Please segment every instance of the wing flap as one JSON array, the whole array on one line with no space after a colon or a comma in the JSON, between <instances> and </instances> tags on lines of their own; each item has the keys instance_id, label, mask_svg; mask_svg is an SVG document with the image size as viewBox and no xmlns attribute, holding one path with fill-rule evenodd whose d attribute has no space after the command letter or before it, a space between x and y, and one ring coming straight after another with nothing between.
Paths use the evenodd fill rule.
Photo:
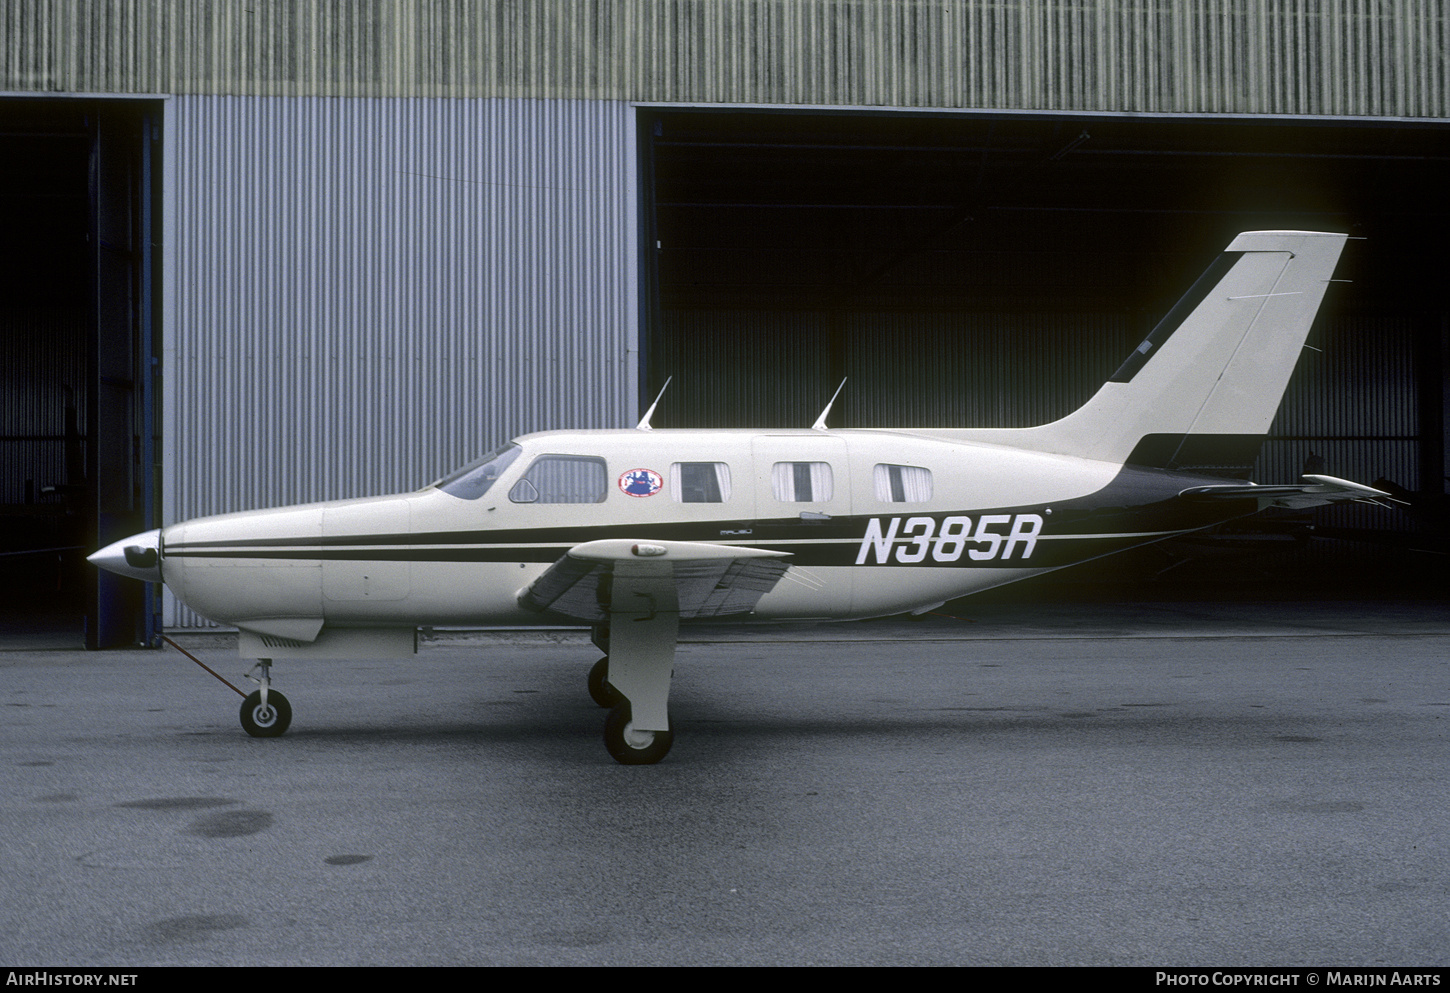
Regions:
<instances>
[{"instance_id":1,"label":"wing flap","mask_svg":"<svg viewBox=\"0 0 1450 993\"><path fill-rule=\"evenodd\" d=\"M538 612L550 612L590 622L604 621L614 612L649 610L678 611L682 620L748 614L789 568L788 553L755 548L692 542L660 541L636 542L621 538L584 543L570 550L517 596L521 607Z\"/></svg>"}]
</instances>

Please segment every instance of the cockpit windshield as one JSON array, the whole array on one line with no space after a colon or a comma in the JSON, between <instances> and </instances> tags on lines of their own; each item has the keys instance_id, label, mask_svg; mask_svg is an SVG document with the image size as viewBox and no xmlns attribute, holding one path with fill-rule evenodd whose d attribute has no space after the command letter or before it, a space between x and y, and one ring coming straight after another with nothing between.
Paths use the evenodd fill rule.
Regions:
<instances>
[{"instance_id":1,"label":"cockpit windshield","mask_svg":"<svg viewBox=\"0 0 1450 993\"><path fill-rule=\"evenodd\" d=\"M522 450L517 444L507 443L439 480L435 485L438 489L465 500L475 500L485 494L504 471L517 457Z\"/></svg>"}]
</instances>

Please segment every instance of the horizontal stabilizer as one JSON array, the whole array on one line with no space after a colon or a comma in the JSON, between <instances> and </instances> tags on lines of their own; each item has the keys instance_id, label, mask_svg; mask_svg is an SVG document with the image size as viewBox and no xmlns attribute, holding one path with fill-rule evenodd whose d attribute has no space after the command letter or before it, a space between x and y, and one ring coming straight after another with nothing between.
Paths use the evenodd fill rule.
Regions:
<instances>
[{"instance_id":1,"label":"horizontal stabilizer","mask_svg":"<svg viewBox=\"0 0 1450 993\"><path fill-rule=\"evenodd\" d=\"M521 606L537 612L547 611L590 622L605 621L611 613L630 611L677 611L682 619L748 614L789 568L788 554L762 549L693 542L609 539L585 543L574 547L517 596Z\"/></svg>"},{"instance_id":2,"label":"horizontal stabilizer","mask_svg":"<svg viewBox=\"0 0 1450 993\"><path fill-rule=\"evenodd\" d=\"M1345 501L1374 502L1390 496L1387 492L1357 483L1323 475L1305 475L1306 485L1263 485L1245 484L1211 485L1188 488L1179 493L1180 498L1198 501L1256 499L1260 510L1270 507L1300 509Z\"/></svg>"}]
</instances>

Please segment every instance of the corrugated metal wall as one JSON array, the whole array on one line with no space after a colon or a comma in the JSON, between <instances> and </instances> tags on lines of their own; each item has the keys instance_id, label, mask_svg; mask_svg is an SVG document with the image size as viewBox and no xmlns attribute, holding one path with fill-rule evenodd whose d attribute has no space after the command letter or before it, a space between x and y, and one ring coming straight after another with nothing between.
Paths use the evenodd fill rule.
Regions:
<instances>
[{"instance_id":1,"label":"corrugated metal wall","mask_svg":"<svg viewBox=\"0 0 1450 993\"><path fill-rule=\"evenodd\" d=\"M637 371L634 118L627 105L600 101L545 101L183 97L168 104L167 246L163 443L164 515L167 522L246 508L412 490L519 432L562 427L616 427L633 422ZM194 622L171 611L167 624Z\"/></svg>"},{"instance_id":2,"label":"corrugated metal wall","mask_svg":"<svg viewBox=\"0 0 1450 993\"><path fill-rule=\"evenodd\" d=\"M8 0L0 14L0 91L32 91L262 95L528 97L687 102L1150 112L1442 117L1450 113L1450 17L1442 0L915 0L352 0L342 3L298 3L293 0Z\"/></svg>"}]
</instances>

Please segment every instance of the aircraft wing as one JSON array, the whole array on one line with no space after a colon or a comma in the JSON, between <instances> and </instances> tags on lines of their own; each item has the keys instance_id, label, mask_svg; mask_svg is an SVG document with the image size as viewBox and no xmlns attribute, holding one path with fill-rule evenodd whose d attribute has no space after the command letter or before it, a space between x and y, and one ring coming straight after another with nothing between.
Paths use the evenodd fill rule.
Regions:
<instances>
[{"instance_id":1,"label":"aircraft wing","mask_svg":"<svg viewBox=\"0 0 1450 993\"><path fill-rule=\"evenodd\" d=\"M634 541L627 539L605 539L577 545L517 595L521 607L540 612L549 611L589 622L599 622L618 612L677 612L681 619L706 618L749 613L789 568L788 553L755 548L680 541Z\"/></svg>"},{"instance_id":2,"label":"aircraft wing","mask_svg":"<svg viewBox=\"0 0 1450 993\"><path fill-rule=\"evenodd\" d=\"M1265 485L1243 484L1210 485L1189 488L1182 491L1178 496L1190 500L1257 499L1260 510L1271 507L1300 509L1344 501L1374 502L1391 497L1389 493L1364 485L1324 475L1305 475L1306 484L1297 485Z\"/></svg>"}]
</instances>

